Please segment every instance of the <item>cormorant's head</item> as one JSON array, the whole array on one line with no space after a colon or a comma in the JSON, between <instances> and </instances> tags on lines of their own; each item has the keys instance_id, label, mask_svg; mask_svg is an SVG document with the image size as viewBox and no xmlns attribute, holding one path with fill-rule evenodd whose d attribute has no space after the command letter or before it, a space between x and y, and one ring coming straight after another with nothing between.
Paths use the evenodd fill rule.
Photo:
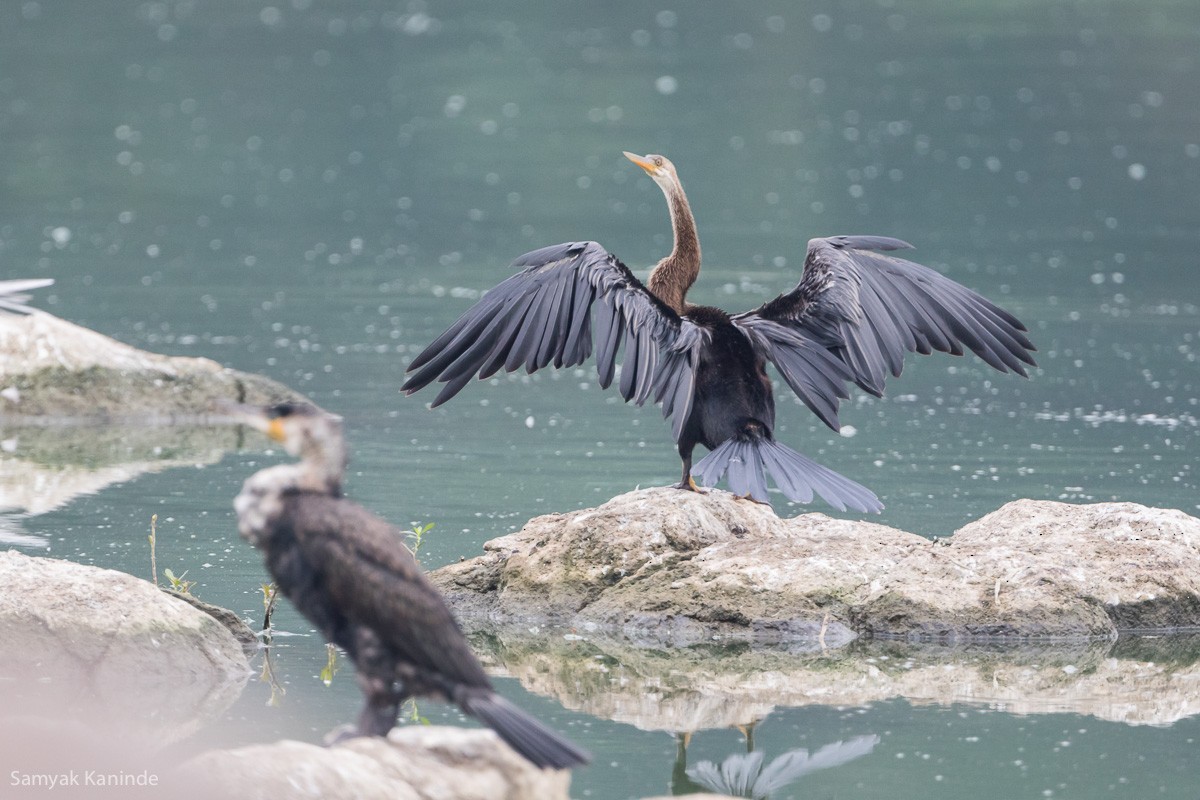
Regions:
<instances>
[{"instance_id":1,"label":"cormorant's head","mask_svg":"<svg viewBox=\"0 0 1200 800\"><path fill-rule=\"evenodd\" d=\"M265 434L268 438L281 444L288 453L306 460L311 459L323 460L332 454L342 458L344 451L341 418L326 412L310 404L299 402L285 402L266 407L260 407L236 404L225 404L223 408L238 422L254 428Z\"/></svg>"},{"instance_id":2,"label":"cormorant's head","mask_svg":"<svg viewBox=\"0 0 1200 800\"><path fill-rule=\"evenodd\" d=\"M323 453L335 447L340 450L342 441L341 418L327 413L310 404L287 402L265 408L266 426L263 430L270 439L280 443L290 455L303 457Z\"/></svg>"},{"instance_id":3,"label":"cormorant's head","mask_svg":"<svg viewBox=\"0 0 1200 800\"><path fill-rule=\"evenodd\" d=\"M672 190L680 186L678 175L674 166L664 155L652 154L641 156L624 150L624 156L640 167L665 191Z\"/></svg>"}]
</instances>

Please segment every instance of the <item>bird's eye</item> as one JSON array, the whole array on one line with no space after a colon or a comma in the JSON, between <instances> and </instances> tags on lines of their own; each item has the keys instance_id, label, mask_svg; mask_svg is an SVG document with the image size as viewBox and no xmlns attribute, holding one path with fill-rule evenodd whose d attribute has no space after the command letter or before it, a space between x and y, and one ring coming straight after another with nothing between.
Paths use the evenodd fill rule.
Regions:
<instances>
[{"instance_id":1,"label":"bird's eye","mask_svg":"<svg viewBox=\"0 0 1200 800\"><path fill-rule=\"evenodd\" d=\"M656 156L653 160L655 166L660 167L663 165L663 161L662 157Z\"/></svg>"},{"instance_id":2,"label":"bird's eye","mask_svg":"<svg viewBox=\"0 0 1200 800\"><path fill-rule=\"evenodd\" d=\"M296 407L293 403L287 402L283 402L270 407L267 411L267 415L269 419L276 419L289 416L296 411Z\"/></svg>"}]
</instances>

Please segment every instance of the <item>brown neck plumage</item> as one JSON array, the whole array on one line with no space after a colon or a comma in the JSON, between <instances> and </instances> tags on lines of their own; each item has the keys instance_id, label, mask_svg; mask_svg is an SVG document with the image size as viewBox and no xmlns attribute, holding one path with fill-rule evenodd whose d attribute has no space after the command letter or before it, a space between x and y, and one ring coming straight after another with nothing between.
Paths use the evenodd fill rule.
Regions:
<instances>
[{"instance_id":1,"label":"brown neck plumage","mask_svg":"<svg viewBox=\"0 0 1200 800\"><path fill-rule=\"evenodd\" d=\"M658 264L649 276L647 289L681 315L687 310L686 295L688 290L695 281L700 271L701 252L694 218L681 186L677 182L663 188L670 209L674 238L674 246L672 252Z\"/></svg>"}]
</instances>

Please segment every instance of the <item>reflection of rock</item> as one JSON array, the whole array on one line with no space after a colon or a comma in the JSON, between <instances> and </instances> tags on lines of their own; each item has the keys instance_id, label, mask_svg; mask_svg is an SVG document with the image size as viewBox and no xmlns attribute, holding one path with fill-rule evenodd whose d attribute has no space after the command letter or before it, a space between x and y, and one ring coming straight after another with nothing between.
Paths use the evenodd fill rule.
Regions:
<instances>
[{"instance_id":1,"label":"reflection of rock","mask_svg":"<svg viewBox=\"0 0 1200 800\"><path fill-rule=\"evenodd\" d=\"M299 397L296 393L269 379L225 368L204 358L170 357L142 351L36 309L28 315L0 314L0 417L47 417L81 419L136 419L143 423L191 419L209 412L217 398L255 404Z\"/></svg>"},{"instance_id":2,"label":"reflection of rock","mask_svg":"<svg viewBox=\"0 0 1200 800\"><path fill-rule=\"evenodd\" d=\"M251 671L239 643L213 618L161 592L151 584L123 573L51 559L33 558L11 551L0 554L0 637L5 655L0 661L0 713L9 718L0 728L13 728L13 718L34 718L67 727L83 725L100 737L117 736L127 750L153 750L183 738L226 709L236 699Z\"/></svg>"},{"instance_id":3,"label":"reflection of rock","mask_svg":"<svg viewBox=\"0 0 1200 800\"><path fill-rule=\"evenodd\" d=\"M439 797L460 800L490 800L503 797L512 800L566 800L571 773L539 770L512 751L490 730L437 727L405 727L393 729L387 738L358 738L327 748L290 740L202 754L184 765L169 787L171 796L210 798L287 798L303 796L329 800L371 798L395 800L432 800Z\"/></svg>"},{"instance_id":4,"label":"reflection of rock","mask_svg":"<svg viewBox=\"0 0 1200 800\"><path fill-rule=\"evenodd\" d=\"M698 645L687 647L644 647L616 638L512 631L472 636L473 645L490 670L514 676L530 691L553 698L566 707L647 730L682 732L747 725L766 717L775 707L822 706L859 706L899 697L915 704L971 703L1020 714L1071 712L1131 724L1163 725L1200 713L1200 637L1172 637L1031 645L974 644L958 646L892 641L856 641L847 647L821 652L803 652L777 647Z\"/></svg>"},{"instance_id":5,"label":"reflection of rock","mask_svg":"<svg viewBox=\"0 0 1200 800\"><path fill-rule=\"evenodd\" d=\"M244 449L241 430L226 425L213 427L112 425L108 426L84 426L2 427L5 450L0 455L0 513L18 512L30 516L41 514L64 505L76 496L96 493L110 485L125 482L145 473L179 467L211 464L217 462L227 450ZM249 443L256 446L262 440L255 436Z\"/></svg>"},{"instance_id":6,"label":"reflection of rock","mask_svg":"<svg viewBox=\"0 0 1200 800\"><path fill-rule=\"evenodd\" d=\"M461 614L504 622L569 624L585 631L617 631L643 641L686 643L719 638L752 641L816 640L830 647L845 643L859 633L949 640L1044 637L1114 637L1118 629L1165 629L1200 625L1200 521L1181 512L1114 503L1079 506L1029 500L1013 502L940 543L873 523L809 514L783 521L766 508L715 490L705 495L662 488L629 492L597 508L534 518L520 531L486 543L484 556L441 568L432 576Z\"/></svg>"},{"instance_id":7,"label":"reflection of rock","mask_svg":"<svg viewBox=\"0 0 1200 800\"><path fill-rule=\"evenodd\" d=\"M719 766L709 761L703 761L688 769L686 774L701 786L728 796L766 800L773 794L812 772L837 767L871 753L880 738L874 735L865 735L823 746L813 754L802 748L789 751L775 758L764 766L763 762L764 754L760 751L730 755Z\"/></svg>"}]
</instances>

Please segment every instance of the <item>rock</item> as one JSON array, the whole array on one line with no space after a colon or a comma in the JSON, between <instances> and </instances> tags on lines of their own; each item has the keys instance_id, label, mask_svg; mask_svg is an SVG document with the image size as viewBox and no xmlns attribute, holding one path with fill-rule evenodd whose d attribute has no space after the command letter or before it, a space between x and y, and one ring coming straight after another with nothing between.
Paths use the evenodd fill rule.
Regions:
<instances>
[{"instance_id":1,"label":"rock","mask_svg":"<svg viewBox=\"0 0 1200 800\"><path fill-rule=\"evenodd\" d=\"M1081 506L1027 500L1013 502L940 543L874 523L812 514L780 520L771 510L715 489L704 495L665 488L632 491L593 509L534 518L521 531L487 542L483 556L441 568L431 576L461 616L506 624L571 626L583 632L613 631L636 640L686 644L718 638L760 642L808 640L835 647L862 635L944 640L1114 637L1119 629L1161 630L1200 626L1200 521L1181 512L1124 504Z\"/></svg>"},{"instance_id":2,"label":"rock","mask_svg":"<svg viewBox=\"0 0 1200 800\"><path fill-rule=\"evenodd\" d=\"M1115 642L1106 640L1030 643L991 642L950 645L926 642L858 639L845 647L824 650L786 645L735 646L702 644L685 647L643 646L617 636L566 634L545 630L535 633L513 628L472 637L472 645L491 673L514 676L529 692L552 698L566 708L650 731L681 733L753 725L778 708L817 706L849 708L902 699L913 705L976 705L1019 714L1073 713L1126 724L1164 726L1200 713L1200 636L1123 637Z\"/></svg>"},{"instance_id":3,"label":"rock","mask_svg":"<svg viewBox=\"0 0 1200 800\"><path fill-rule=\"evenodd\" d=\"M239 615L228 609L208 603L187 592L182 592L168 586L160 586L160 590L167 594L184 602L211 617L227 629L239 643L242 647L248 658L256 654L262 644L259 637L245 622Z\"/></svg>"},{"instance_id":4,"label":"rock","mask_svg":"<svg viewBox=\"0 0 1200 800\"><path fill-rule=\"evenodd\" d=\"M7 728L13 717L32 716L65 720L64 725L84 724L101 736L117 736L131 750L154 750L184 738L233 704L251 671L238 641L217 620L145 582L123 573L52 559L29 557L15 551L0 552L0 635L5 655L0 668L0 713L11 719L0 725Z\"/></svg>"},{"instance_id":5,"label":"rock","mask_svg":"<svg viewBox=\"0 0 1200 800\"><path fill-rule=\"evenodd\" d=\"M542 771L520 757L489 730L416 726L394 728L387 738L357 738L326 748L293 740L204 753L184 764L173 781L198 797L217 797L238 800L310 797L328 800L439 800L451 798L463 800L567 800L570 772Z\"/></svg>"},{"instance_id":6,"label":"rock","mask_svg":"<svg viewBox=\"0 0 1200 800\"><path fill-rule=\"evenodd\" d=\"M137 419L140 424L203 420L218 399L258 404L299 399L299 395L281 384L262 377L222 367L209 359L165 356L142 351L42 311L33 310L27 315L0 313L0 413L0 418L53 418L72 421Z\"/></svg>"},{"instance_id":7,"label":"rock","mask_svg":"<svg viewBox=\"0 0 1200 800\"><path fill-rule=\"evenodd\" d=\"M873 587L858 610L859 626L876 634L940 638L1055 637L1115 637L1118 631L1166 632L1200 625L1200 521L1180 511L1150 508L1130 503L1071 504L1024 500L1013 502L956 532L946 547L929 547L903 562Z\"/></svg>"}]
</instances>

